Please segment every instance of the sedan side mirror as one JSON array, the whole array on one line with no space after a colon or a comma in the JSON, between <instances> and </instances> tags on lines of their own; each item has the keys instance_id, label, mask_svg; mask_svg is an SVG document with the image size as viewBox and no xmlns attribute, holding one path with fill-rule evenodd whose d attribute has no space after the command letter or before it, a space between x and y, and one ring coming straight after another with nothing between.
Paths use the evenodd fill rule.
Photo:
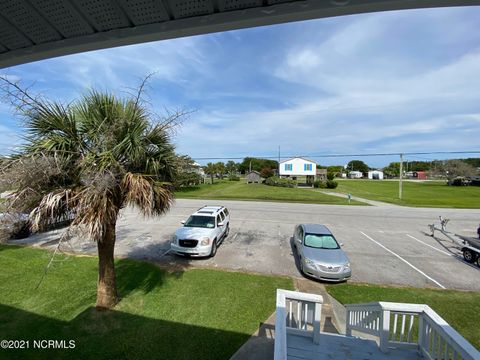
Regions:
<instances>
[{"instance_id":1,"label":"sedan side mirror","mask_svg":"<svg viewBox=\"0 0 480 360\"><path fill-rule=\"evenodd\" d=\"M296 238L297 242L301 244L302 243L302 239L300 238Z\"/></svg>"},{"instance_id":2,"label":"sedan side mirror","mask_svg":"<svg viewBox=\"0 0 480 360\"><path fill-rule=\"evenodd\" d=\"M339 244L341 248L342 247L344 246L344 243L341 243Z\"/></svg>"},{"instance_id":3,"label":"sedan side mirror","mask_svg":"<svg viewBox=\"0 0 480 360\"><path fill-rule=\"evenodd\" d=\"M185 222L184 220L180 222L182 223L180 224L183 224L184 226Z\"/></svg>"}]
</instances>

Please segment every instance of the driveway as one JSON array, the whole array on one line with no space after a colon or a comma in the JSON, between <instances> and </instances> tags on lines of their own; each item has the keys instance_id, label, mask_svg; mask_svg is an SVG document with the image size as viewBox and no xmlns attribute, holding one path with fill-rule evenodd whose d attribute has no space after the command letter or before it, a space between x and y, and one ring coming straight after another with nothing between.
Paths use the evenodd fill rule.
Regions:
<instances>
[{"instance_id":1,"label":"driveway","mask_svg":"<svg viewBox=\"0 0 480 360\"><path fill-rule=\"evenodd\" d=\"M117 226L116 255L149 260L163 264L220 268L279 275L300 276L292 251L290 238L296 223L321 223L327 225L343 245L352 263L352 282L472 290L480 291L480 268L464 262L460 253L444 235L434 238L427 236L428 224L438 222L438 215L451 219L447 227L450 231L473 237L480 218L480 210L411 208L396 206L343 206L266 202L189 200L179 199L167 215L159 218L146 219L133 209L124 210ZM194 211L205 204L219 204L227 206L231 215L231 231L213 259L187 259L169 253L169 242L176 228ZM95 244L82 238L76 238L63 245L68 250L83 253L96 253ZM53 232L32 237L25 242L51 247L55 246L59 235Z\"/></svg>"}]
</instances>

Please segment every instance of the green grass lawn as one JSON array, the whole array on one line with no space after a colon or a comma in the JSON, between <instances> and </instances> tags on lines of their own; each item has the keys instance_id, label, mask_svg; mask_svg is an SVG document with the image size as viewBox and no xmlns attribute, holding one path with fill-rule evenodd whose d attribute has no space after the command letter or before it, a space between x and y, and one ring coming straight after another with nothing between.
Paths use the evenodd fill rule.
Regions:
<instances>
[{"instance_id":1,"label":"green grass lawn","mask_svg":"<svg viewBox=\"0 0 480 360\"><path fill-rule=\"evenodd\" d=\"M348 200L338 197L331 196L317 192L312 191L312 189L276 187L262 184L247 184L244 180L236 181L217 180L212 184L203 184L199 186L184 188L175 193L177 198L219 199L251 200L293 202L325 204L348 205ZM352 201L352 204L361 205L365 205L362 203Z\"/></svg>"},{"instance_id":2,"label":"green grass lawn","mask_svg":"<svg viewBox=\"0 0 480 360\"><path fill-rule=\"evenodd\" d=\"M337 188L332 191L348 194L349 192L354 196L396 204L409 206L428 207L470 208L480 208L480 187L471 186L467 187L447 186L444 181L435 181L421 182L403 181L403 199L399 201L398 196L399 185L398 181L358 180L339 180Z\"/></svg>"},{"instance_id":3,"label":"green grass lawn","mask_svg":"<svg viewBox=\"0 0 480 360\"><path fill-rule=\"evenodd\" d=\"M467 292L448 290L440 290L409 288L400 288L386 287L371 285L338 284L327 286L327 291L340 302L344 304L364 303L380 301L427 304L442 317L474 346L480 350L480 332L479 328L480 318L480 292Z\"/></svg>"},{"instance_id":4,"label":"green grass lawn","mask_svg":"<svg viewBox=\"0 0 480 360\"><path fill-rule=\"evenodd\" d=\"M190 269L174 272L162 270L150 263L120 259L116 260L118 289L122 300L114 310L99 312L94 308L96 292L97 257L60 256L37 290L36 286L52 253L41 250L9 246L0 246L0 339L23 340L35 340L50 339L75 341L75 348L67 350L0 350L0 359L14 358L43 359L59 358L106 359L228 359L275 309L276 288L292 289L292 279L201 269Z\"/></svg>"}]
</instances>

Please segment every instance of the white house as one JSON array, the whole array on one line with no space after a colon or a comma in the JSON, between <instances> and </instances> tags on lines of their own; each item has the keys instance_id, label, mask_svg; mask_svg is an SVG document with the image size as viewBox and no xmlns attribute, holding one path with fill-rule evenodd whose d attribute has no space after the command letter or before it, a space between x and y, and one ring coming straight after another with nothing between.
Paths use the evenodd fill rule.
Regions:
<instances>
[{"instance_id":1,"label":"white house","mask_svg":"<svg viewBox=\"0 0 480 360\"><path fill-rule=\"evenodd\" d=\"M370 179L383 180L384 176L383 172L378 170L372 170L368 172L368 179Z\"/></svg>"},{"instance_id":2,"label":"white house","mask_svg":"<svg viewBox=\"0 0 480 360\"><path fill-rule=\"evenodd\" d=\"M279 171L279 176L311 176L315 177L316 173L316 162L303 158L299 157L289 159L280 162Z\"/></svg>"},{"instance_id":3,"label":"white house","mask_svg":"<svg viewBox=\"0 0 480 360\"><path fill-rule=\"evenodd\" d=\"M196 162L195 161L192 165L192 167L191 171L196 173L203 177L205 176L205 174L204 170L200 164Z\"/></svg>"},{"instance_id":4,"label":"white house","mask_svg":"<svg viewBox=\"0 0 480 360\"><path fill-rule=\"evenodd\" d=\"M363 177L363 176L362 172L358 171L350 171L349 173L349 177L352 179L358 179Z\"/></svg>"}]
</instances>

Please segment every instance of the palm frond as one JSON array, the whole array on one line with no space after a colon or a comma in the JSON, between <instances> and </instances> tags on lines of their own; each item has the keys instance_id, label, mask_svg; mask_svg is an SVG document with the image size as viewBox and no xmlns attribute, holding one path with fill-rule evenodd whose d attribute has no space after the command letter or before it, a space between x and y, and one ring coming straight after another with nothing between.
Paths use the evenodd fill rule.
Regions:
<instances>
[{"instance_id":1,"label":"palm frond","mask_svg":"<svg viewBox=\"0 0 480 360\"><path fill-rule=\"evenodd\" d=\"M48 226L58 221L65 220L70 216L71 212L74 212L76 207L75 200L76 189L58 189L44 196L37 207L30 213L31 230L35 232L43 230Z\"/></svg>"},{"instance_id":2,"label":"palm frond","mask_svg":"<svg viewBox=\"0 0 480 360\"><path fill-rule=\"evenodd\" d=\"M159 183L155 183L153 188L154 190L154 208L153 215L160 215L164 214L169 211L172 205L173 205L174 199L172 191L168 187L164 185Z\"/></svg>"},{"instance_id":3,"label":"palm frond","mask_svg":"<svg viewBox=\"0 0 480 360\"><path fill-rule=\"evenodd\" d=\"M122 186L124 193L125 205L130 204L138 207L144 216L160 215L166 213L170 208L173 202L173 193L164 185L155 181L151 176L146 176L141 174L127 173L122 182Z\"/></svg>"},{"instance_id":4,"label":"palm frond","mask_svg":"<svg viewBox=\"0 0 480 360\"><path fill-rule=\"evenodd\" d=\"M118 194L114 194L114 190L106 188L100 191L93 185L83 189L75 195L76 209L77 209L76 216L72 224L84 226L92 239L96 241L102 241L106 232L111 226L115 224L120 208L116 202L118 199Z\"/></svg>"},{"instance_id":5,"label":"palm frond","mask_svg":"<svg viewBox=\"0 0 480 360\"><path fill-rule=\"evenodd\" d=\"M151 216L153 211L154 205L154 193L152 183L152 181L145 176L128 172L124 177L122 184L122 188L125 195L125 204L132 204L137 206L145 216Z\"/></svg>"}]
</instances>

